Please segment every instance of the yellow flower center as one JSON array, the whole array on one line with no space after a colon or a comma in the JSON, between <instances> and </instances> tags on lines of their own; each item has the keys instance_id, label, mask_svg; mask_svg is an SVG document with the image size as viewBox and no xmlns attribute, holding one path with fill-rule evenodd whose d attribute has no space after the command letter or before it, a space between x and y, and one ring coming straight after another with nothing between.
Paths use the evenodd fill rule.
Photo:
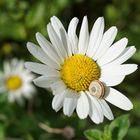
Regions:
<instances>
[{"instance_id":1,"label":"yellow flower center","mask_svg":"<svg viewBox=\"0 0 140 140\"><path fill-rule=\"evenodd\" d=\"M6 87L10 90L15 90L19 89L22 85L22 79L17 75L12 75L14 76L9 76L11 77L7 78L6 83Z\"/></svg>"},{"instance_id":2,"label":"yellow flower center","mask_svg":"<svg viewBox=\"0 0 140 140\"><path fill-rule=\"evenodd\" d=\"M90 83L94 80L98 80L100 76L100 70L96 62L92 59L87 56L79 55L81 54L77 54L75 55L65 59L64 64L62 66L61 73L61 77L64 82L67 86L69 88L74 90L78 92L80 91L84 91L88 90Z\"/></svg>"}]
</instances>

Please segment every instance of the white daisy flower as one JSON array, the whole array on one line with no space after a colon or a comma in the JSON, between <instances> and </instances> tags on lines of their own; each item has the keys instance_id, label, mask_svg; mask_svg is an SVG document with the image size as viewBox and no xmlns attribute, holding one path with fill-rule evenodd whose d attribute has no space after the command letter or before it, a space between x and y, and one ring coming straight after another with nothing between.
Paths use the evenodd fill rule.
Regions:
<instances>
[{"instance_id":1,"label":"white daisy flower","mask_svg":"<svg viewBox=\"0 0 140 140\"><path fill-rule=\"evenodd\" d=\"M53 16L50 23L47 25L47 29L50 40L50 42L46 39L39 33L36 33L36 38L40 46L40 47L32 43L28 42L27 47L30 53L44 64L30 62L26 62L25 65L29 70L41 75L43 75L33 81L37 86L45 88L51 88L53 92L54 97L52 102L52 106L55 111L59 111L63 106L63 111L66 116L71 116L75 109L80 119L85 119L89 115L92 121L97 124L103 122L104 116L110 120L114 118L111 110L107 103L108 102L124 110L129 110L133 108L133 106L130 100L120 92L113 88L111 88L119 84L124 80L125 76L133 72L137 69L137 64L122 64L126 61L135 53L136 49L134 46L126 47L128 42L127 38L123 38L117 42L113 43L115 38L117 34L117 28L114 26L110 28L104 32L104 17L99 17L95 22L90 33L88 29L88 21L86 15L83 19L80 31L79 39L76 34L76 30L78 22L78 20L75 16L70 22L67 33L64 27L60 21L57 17Z\"/></svg>"},{"instance_id":2,"label":"white daisy flower","mask_svg":"<svg viewBox=\"0 0 140 140\"><path fill-rule=\"evenodd\" d=\"M24 61L20 60L19 62L17 59L12 59L11 62L5 61L4 64L4 70L3 74L1 71L0 76L0 93L7 93L8 101L11 102L17 101L18 103L22 104L23 102L23 97L30 99L33 95L35 92L35 88L31 83L34 78L33 74L31 74L28 70L24 68Z\"/></svg>"}]
</instances>

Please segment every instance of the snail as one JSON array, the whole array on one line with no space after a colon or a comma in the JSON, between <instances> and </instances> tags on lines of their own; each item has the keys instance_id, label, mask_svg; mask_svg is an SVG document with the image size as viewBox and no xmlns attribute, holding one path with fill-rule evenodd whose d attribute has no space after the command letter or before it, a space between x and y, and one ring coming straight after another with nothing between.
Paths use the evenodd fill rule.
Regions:
<instances>
[{"instance_id":1,"label":"snail","mask_svg":"<svg viewBox=\"0 0 140 140\"><path fill-rule=\"evenodd\" d=\"M98 80L95 80L91 82L89 86L89 90L90 94L98 98L103 98L105 94L105 88L102 82Z\"/></svg>"}]
</instances>

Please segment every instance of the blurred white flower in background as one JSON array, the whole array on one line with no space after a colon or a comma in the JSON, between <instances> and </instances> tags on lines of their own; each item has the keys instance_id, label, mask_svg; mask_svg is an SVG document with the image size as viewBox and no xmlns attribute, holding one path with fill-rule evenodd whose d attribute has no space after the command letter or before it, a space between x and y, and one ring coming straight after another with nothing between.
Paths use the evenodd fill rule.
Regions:
<instances>
[{"instance_id":1,"label":"blurred white flower in background","mask_svg":"<svg viewBox=\"0 0 140 140\"><path fill-rule=\"evenodd\" d=\"M31 74L28 70L24 68L24 61L22 60L13 59L10 61L5 61L4 64L3 72L0 72L0 93L4 93L5 95L7 92L8 101L11 102L17 101L18 103L22 104L24 98L31 99L33 95L35 92L35 88L32 84L31 81L32 83L33 78L35 78L33 74Z\"/></svg>"},{"instance_id":2,"label":"blurred white flower in background","mask_svg":"<svg viewBox=\"0 0 140 140\"><path fill-rule=\"evenodd\" d=\"M40 47L32 43L28 42L27 47L30 53L35 57L40 60L43 64L30 62L26 62L25 65L28 69L38 74L43 75L33 81L37 86L45 88L51 88L53 92L54 97L52 102L52 106L55 111L59 111L63 106L63 111L65 115L71 116L75 109L80 119L84 119L89 115L92 121L98 124L104 121L104 116L110 120L114 118L111 110L106 101L124 110L129 110L133 108L133 106L130 100L120 92L111 87L118 85L124 80L125 76L130 74L134 72L137 68L137 64L122 64L126 61L135 53L136 49L134 46L126 47L128 42L127 38L123 38L113 44L114 41L117 34L117 28L114 26L110 28L104 32L104 18L102 17L98 18L95 22L89 35L88 22L86 15L83 19L78 40L76 32L78 21L76 17L72 19L69 25L67 33L61 22L57 17L53 16L50 22L47 27L49 37L51 42L45 39L40 33L36 33L36 38L40 46Z\"/></svg>"}]
</instances>

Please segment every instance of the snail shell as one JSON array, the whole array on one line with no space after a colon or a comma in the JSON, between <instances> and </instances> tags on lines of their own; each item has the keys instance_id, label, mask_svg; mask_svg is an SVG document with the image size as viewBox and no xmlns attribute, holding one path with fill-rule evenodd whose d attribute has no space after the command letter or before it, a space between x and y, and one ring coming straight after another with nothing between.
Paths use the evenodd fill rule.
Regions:
<instances>
[{"instance_id":1,"label":"snail shell","mask_svg":"<svg viewBox=\"0 0 140 140\"><path fill-rule=\"evenodd\" d=\"M90 94L98 98L103 98L105 94L105 88L103 84L103 83L98 80L95 80L91 82L89 88L89 90Z\"/></svg>"}]
</instances>

